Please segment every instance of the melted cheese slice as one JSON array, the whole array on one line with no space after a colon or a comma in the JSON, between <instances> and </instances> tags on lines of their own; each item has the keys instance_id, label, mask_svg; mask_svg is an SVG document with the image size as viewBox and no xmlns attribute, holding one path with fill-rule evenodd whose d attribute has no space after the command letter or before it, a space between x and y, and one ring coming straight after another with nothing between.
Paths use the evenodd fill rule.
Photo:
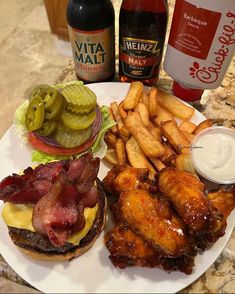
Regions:
<instances>
[{"instance_id":1,"label":"melted cheese slice","mask_svg":"<svg viewBox=\"0 0 235 294\"><path fill-rule=\"evenodd\" d=\"M9 226L21 229L26 229L35 232L35 230L33 227L32 223L32 219L33 207L25 205L17 205L10 203L6 203L2 211L2 216L7 226ZM85 224L84 228L80 231L75 233L69 237L68 242L73 244L75 245L79 245L80 241L88 232L92 226L95 219L98 208L98 204L92 208L85 208L84 210Z\"/></svg>"}]
</instances>

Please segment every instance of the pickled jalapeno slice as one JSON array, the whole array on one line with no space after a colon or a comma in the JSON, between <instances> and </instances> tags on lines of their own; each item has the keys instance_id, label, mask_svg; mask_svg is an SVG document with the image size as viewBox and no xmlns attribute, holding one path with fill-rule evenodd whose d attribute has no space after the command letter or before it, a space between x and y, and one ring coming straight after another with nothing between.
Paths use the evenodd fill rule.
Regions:
<instances>
[{"instance_id":1,"label":"pickled jalapeno slice","mask_svg":"<svg viewBox=\"0 0 235 294\"><path fill-rule=\"evenodd\" d=\"M43 85L40 85L35 88L34 89L30 96L30 100L37 96L41 97L43 101L45 109L52 107L53 103L54 104L59 93L57 89L48 85L41 84Z\"/></svg>"},{"instance_id":2,"label":"pickled jalapeno slice","mask_svg":"<svg viewBox=\"0 0 235 294\"><path fill-rule=\"evenodd\" d=\"M62 112L64 108L66 103L64 97L60 94L58 92L58 94L55 101L54 102L51 106L52 107L45 108L45 119L47 119L49 120L58 118Z\"/></svg>"},{"instance_id":3,"label":"pickled jalapeno slice","mask_svg":"<svg viewBox=\"0 0 235 294\"><path fill-rule=\"evenodd\" d=\"M25 122L26 126L29 131L33 131L38 129L41 128L42 125L44 120L44 105L43 101L40 96L36 96L30 100L28 108L26 114L25 118Z\"/></svg>"},{"instance_id":4,"label":"pickled jalapeno slice","mask_svg":"<svg viewBox=\"0 0 235 294\"><path fill-rule=\"evenodd\" d=\"M41 136L49 136L56 132L57 126L57 122L53 121L49 120L51 121L44 121L40 129L37 130L37 133Z\"/></svg>"}]
</instances>

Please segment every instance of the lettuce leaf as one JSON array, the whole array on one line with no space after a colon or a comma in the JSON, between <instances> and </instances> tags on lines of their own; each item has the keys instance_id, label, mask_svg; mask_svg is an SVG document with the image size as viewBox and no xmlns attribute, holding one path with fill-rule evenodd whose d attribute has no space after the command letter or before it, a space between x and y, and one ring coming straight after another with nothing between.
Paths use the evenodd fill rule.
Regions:
<instances>
[{"instance_id":1,"label":"lettuce leaf","mask_svg":"<svg viewBox=\"0 0 235 294\"><path fill-rule=\"evenodd\" d=\"M13 120L16 130L17 135L21 138L21 147L23 147L26 143L27 145L27 136L28 132L25 123L25 117L29 103L29 101L27 100L21 104L15 111Z\"/></svg>"},{"instance_id":2,"label":"lettuce leaf","mask_svg":"<svg viewBox=\"0 0 235 294\"><path fill-rule=\"evenodd\" d=\"M72 160L72 156L67 156L51 155L47 154L43 152L36 150L34 150L33 149L31 158L32 162L42 163L46 163L54 161L69 159L71 158Z\"/></svg>"},{"instance_id":3,"label":"lettuce leaf","mask_svg":"<svg viewBox=\"0 0 235 294\"><path fill-rule=\"evenodd\" d=\"M101 126L96 139L92 146L91 145L90 149L94 155L94 156L102 158L106 155L107 146L104 140L104 135L106 131L116 124L115 120L110 119L109 112L109 108L106 106L102 106L101 109L102 121ZM22 145L27 144L27 136L28 132L25 125L25 115L27 110L28 104L28 99L16 109L14 117L14 122L16 129L16 133L21 137ZM76 156L66 156L50 155L43 152L37 150L33 150L31 158L32 162L43 163L48 163L48 162L61 160L74 158L75 157L79 157L87 151Z\"/></svg>"}]
</instances>

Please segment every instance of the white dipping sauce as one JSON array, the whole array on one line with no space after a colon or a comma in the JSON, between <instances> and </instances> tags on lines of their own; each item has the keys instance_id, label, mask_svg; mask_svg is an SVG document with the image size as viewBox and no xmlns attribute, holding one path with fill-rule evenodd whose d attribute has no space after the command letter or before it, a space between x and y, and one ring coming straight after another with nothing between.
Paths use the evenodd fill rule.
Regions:
<instances>
[{"instance_id":1,"label":"white dipping sauce","mask_svg":"<svg viewBox=\"0 0 235 294\"><path fill-rule=\"evenodd\" d=\"M235 131L227 128L221 127L213 127L207 129L201 133L198 134L193 141L191 155L192 153L192 160L195 168L199 174L208 179L214 182L221 183L226 183L235 182Z\"/></svg>"}]
</instances>

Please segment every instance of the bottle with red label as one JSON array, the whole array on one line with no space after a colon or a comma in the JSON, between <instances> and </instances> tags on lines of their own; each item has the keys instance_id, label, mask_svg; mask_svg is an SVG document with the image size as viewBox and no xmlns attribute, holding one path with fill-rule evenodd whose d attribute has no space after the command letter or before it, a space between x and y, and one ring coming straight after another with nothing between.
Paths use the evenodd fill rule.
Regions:
<instances>
[{"instance_id":1,"label":"bottle with red label","mask_svg":"<svg viewBox=\"0 0 235 294\"><path fill-rule=\"evenodd\" d=\"M217 87L221 84L234 52L235 48L235 0L176 0L175 8L171 28L164 64L164 69L174 80L173 89L173 93L180 98L187 101L196 101L200 99L204 89L213 89Z\"/></svg>"},{"instance_id":2,"label":"bottle with red label","mask_svg":"<svg viewBox=\"0 0 235 294\"><path fill-rule=\"evenodd\" d=\"M115 73L115 46L114 9L111 0L69 0L67 8L67 18L69 34L73 53L76 74L78 78L86 82L97 82L113 80Z\"/></svg>"},{"instance_id":3,"label":"bottle with red label","mask_svg":"<svg viewBox=\"0 0 235 294\"><path fill-rule=\"evenodd\" d=\"M166 0L123 0L122 2L119 19L119 77L122 82L130 82L138 79L147 85L152 85L157 81L159 73L166 31L168 14L168 6Z\"/></svg>"}]
</instances>

